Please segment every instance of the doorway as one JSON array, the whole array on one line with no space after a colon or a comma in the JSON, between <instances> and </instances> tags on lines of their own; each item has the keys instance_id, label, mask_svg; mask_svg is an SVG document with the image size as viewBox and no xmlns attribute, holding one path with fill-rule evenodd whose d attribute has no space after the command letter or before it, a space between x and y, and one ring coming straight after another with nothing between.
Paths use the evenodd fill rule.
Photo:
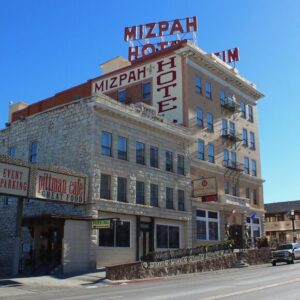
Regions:
<instances>
[{"instance_id":1,"label":"doorway","mask_svg":"<svg viewBox=\"0 0 300 300\"><path fill-rule=\"evenodd\" d=\"M234 242L234 248L239 249L240 249L244 248L243 231L243 226L241 225L231 225L229 230L230 236L233 240Z\"/></svg>"}]
</instances>

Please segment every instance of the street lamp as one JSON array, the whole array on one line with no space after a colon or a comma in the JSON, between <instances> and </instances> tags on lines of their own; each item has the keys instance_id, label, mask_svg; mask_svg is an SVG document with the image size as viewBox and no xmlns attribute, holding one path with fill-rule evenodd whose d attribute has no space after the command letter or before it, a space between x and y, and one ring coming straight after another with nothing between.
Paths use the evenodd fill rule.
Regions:
<instances>
[{"instance_id":1,"label":"street lamp","mask_svg":"<svg viewBox=\"0 0 300 300\"><path fill-rule=\"evenodd\" d=\"M295 213L294 209L291 209L290 214L290 218L292 221L292 226L293 240L294 244L296 242L296 238L295 225Z\"/></svg>"}]
</instances>

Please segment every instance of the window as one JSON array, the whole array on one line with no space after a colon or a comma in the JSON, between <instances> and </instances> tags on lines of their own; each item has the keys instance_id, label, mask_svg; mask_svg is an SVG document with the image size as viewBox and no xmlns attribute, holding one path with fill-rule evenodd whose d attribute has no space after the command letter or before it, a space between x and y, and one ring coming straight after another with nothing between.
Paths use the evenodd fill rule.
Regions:
<instances>
[{"instance_id":1,"label":"window","mask_svg":"<svg viewBox=\"0 0 300 300\"><path fill-rule=\"evenodd\" d=\"M158 168L158 147L152 146L150 146L150 166L156 168Z\"/></svg>"},{"instance_id":2,"label":"window","mask_svg":"<svg viewBox=\"0 0 300 300\"><path fill-rule=\"evenodd\" d=\"M195 76L195 89L196 93L202 94L202 81L200 76Z\"/></svg>"},{"instance_id":3,"label":"window","mask_svg":"<svg viewBox=\"0 0 300 300\"><path fill-rule=\"evenodd\" d=\"M183 211L184 211L184 190L178 190L178 210Z\"/></svg>"},{"instance_id":4,"label":"window","mask_svg":"<svg viewBox=\"0 0 300 300\"><path fill-rule=\"evenodd\" d=\"M101 142L101 154L104 155L108 156L112 156L112 134L108 132L104 131L102 131Z\"/></svg>"},{"instance_id":5,"label":"window","mask_svg":"<svg viewBox=\"0 0 300 300\"><path fill-rule=\"evenodd\" d=\"M222 90L219 91L219 96L220 104L223 105L225 104L225 92Z\"/></svg>"},{"instance_id":6,"label":"window","mask_svg":"<svg viewBox=\"0 0 300 300\"><path fill-rule=\"evenodd\" d=\"M12 146L8 148L8 155L12 157L16 157L16 147Z\"/></svg>"},{"instance_id":7,"label":"window","mask_svg":"<svg viewBox=\"0 0 300 300\"><path fill-rule=\"evenodd\" d=\"M233 122L229 122L229 133L231 137L234 137L235 135L235 124Z\"/></svg>"},{"instance_id":8,"label":"window","mask_svg":"<svg viewBox=\"0 0 300 300\"><path fill-rule=\"evenodd\" d=\"M225 194L229 194L229 183L228 182L224 182L224 192Z\"/></svg>"},{"instance_id":9,"label":"window","mask_svg":"<svg viewBox=\"0 0 300 300\"><path fill-rule=\"evenodd\" d=\"M198 159L203 160L204 160L204 141L199 139L198 140Z\"/></svg>"},{"instance_id":10,"label":"window","mask_svg":"<svg viewBox=\"0 0 300 300\"><path fill-rule=\"evenodd\" d=\"M123 102L121 103L125 103L126 101L126 90L124 89L120 90L118 92L117 98L118 96L118 101Z\"/></svg>"},{"instance_id":11,"label":"window","mask_svg":"<svg viewBox=\"0 0 300 300\"><path fill-rule=\"evenodd\" d=\"M158 207L158 185L156 184L150 184L150 205L154 207Z\"/></svg>"},{"instance_id":12,"label":"window","mask_svg":"<svg viewBox=\"0 0 300 300\"><path fill-rule=\"evenodd\" d=\"M237 157L236 152L231 151L231 167L233 168L237 168Z\"/></svg>"},{"instance_id":13,"label":"window","mask_svg":"<svg viewBox=\"0 0 300 300\"><path fill-rule=\"evenodd\" d=\"M229 151L226 149L224 149L223 154L223 165L226 167L230 166L229 165Z\"/></svg>"},{"instance_id":14,"label":"window","mask_svg":"<svg viewBox=\"0 0 300 300\"><path fill-rule=\"evenodd\" d=\"M166 163L166 171L173 172L173 153L169 151L166 151L165 155Z\"/></svg>"},{"instance_id":15,"label":"window","mask_svg":"<svg viewBox=\"0 0 300 300\"><path fill-rule=\"evenodd\" d=\"M246 107L245 103L242 102L240 103L241 117L246 119Z\"/></svg>"},{"instance_id":16,"label":"window","mask_svg":"<svg viewBox=\"0 0 300 300\"><path fill-rule=\"evenodd\" d=\"M253 107L249 105L248 106L248 120L251 122L253 122Z\"/></svg>"},{"instance_id":17,"label":"window","mask_svg":"<svg viewBox=\"0 0 300 300\"><path fill-rule=\"evenodd\" d=\"M227 135L228 127L228 123L226 119L222 119L222 130L221 134L222 136Z\"/></svg>"},{"instance_id":18,"label":"window","mask_svg":"<svg viewBox=\"0 0 300 300\"><path fill-rule=\"evenodd\" d=\"M196 110L197 126L202 127L203 127L203 112L201 108L197 107Z\"/></svg>"},{"instance_id":19,"label":"window","mask_svg":"<svg viewBox=\"0 0 300 300\"><path fill-rule=\"evenodd\" d=\"M127 144L127 138L120 136L118 138L118 159L127 160L127 150L128 152L127 147L128 142Z\"/></svg>"},{"instance_id":20,"label":"window","mask_svg":"<svg viewBox=\"0 0 300 300\"><path fill-rule=\"evenodd\" d=\"M214 145L212 144L208 144L208 160L210 163L214 163L215 162L214 153Z\"/></svg>"},{"instance_id":21,"label":"window","mask_svg":"<svg viewBox=\"0 0 300 300\"><path fill-rule=\"evenodd\" d=\"M141 164L145 164L145 144L140 142L136 142L136 163Z\"/></svg>"},{"instance_id":22,"label":"window","mask_svg":"<svg viewBox=\"0 0 300 300\"><path fill-rule=\"evenodd\" d=\"M213 120L213 116L212 114L208 112L207 115L207 128L212 131L214 130Z\"/></svg>"},{"instance_id":23,"label":"window","mask_svg":"<svg viewBox=\"0 0 300 300\"><path fill-rule=\"evenodd\" d=\"M250 149L251 149L255 150L256 146L255 148L255 134L254 133L250 131Z\"/></svg>"},{"instance_id":24,"label":"window","mask_svg":"<svg viewBox=\"0 0 300 300\"><path fill-rule=\"evenodd\" d=\"M111 176L106 174L101 174L100 192L100 198L105 199L111 199L110 195L111 185Z\"/></svg>"},{"instance_id":25,"label":"window","mask_svg":"<svg viewBox=\"0 0 300 300\"><path fill-rule=\"evenodd\" d=\"M38 143L37 141L33 141L32 143L31 141L30 149L29 162L33 163L33 164L37 163L38 147Z\"/></svg>"},{"instance_id":26,"label":"window","mask_svg":"<svg viewBox=\"0 0 300 300\"><path fill-rule=\"evenodd\" d=\"M250 199L250 190L251 189L247 188L245 190L245 197L248 199Z\"/></svg>"},{"instance_id":27,"label":"window","mask_svg":"<svg viewBox=\"0 0 300 300\"><path fill-rule=\"evenodd\" d=\"M237 185L236 184L232 184L232 194L233 196L237 196Z\"/></svg>"},{"instance_id":28,"label":"window","mask_svg":"<svg viewBox=\"0 0 300 300\"><path fill-rule=\"evenodd\" d=\"M199 210L197 210L197 239L200 240L219 240L219 216L218 212Z\"/></svg>"},{"instance_id":29,"label":"window","mask_svg":"<svg viewBox=\"0 0 300 300\"><path fill-rule=\"evenodd\" d=\"M179 242L179 227L177 226L160 225L156 225L156 232L157 248L175 249L179 248L180 243Z\"/></svg>"},{"instance_id":30,"label":"window","mask_svg":"<svg viewBox=\"0 0 300 300\"><path fill-rule=\"evenodd\" d=\"M173 204L173 189L168 187L166 187L166 208L171 209L175 208L174 207Z\"/></svg>"},{"instance_id":31,"label":"window","mask_svg":"<svg viewBox=\"0 0 300 300\"><path fill-rule=\"evenodd\" d=\"M210 82L208 81L206 81L206 98L211 100L212 98L212 86Z\"/></svg>"},{"instance_id":32,"label":"window","mask_svg":"<svg viewBox=\"0 0 300 300\"><path fill-rule=\"evenodd\" d=\"M247 217L247 221L248 233L249 237L252 241L253 243L255 240L255 238L257 238L261 236L260 219L261 218L255 217L256 214L254 213L253 212L251 217Z\"/></svg>"},{"instance_id":33,"label":"window","mask_svg":"<svg viewBox=\"0 0 300 300\"><path fill-rule=\"evenodd\" d=\"M149 100L151 97L151 82L147 82L147 83L142 84L142 99L145 100Z\"/></svg>"},{"instance_id":34,"label":"window","mask_svg":"<svg viewBox=\"0 0 300 300\"><path fill-rule=\"evenodd\" d=\"M184 160L184 156L182 155L178 155L177 158L177 174L182 175L186 174L185 173Z\"/></svg>"},{"instance_id":35,"label":"window","mask_svg":"<svg viewBox=\"0 0 300 300\"><path fill-rule=\"evenodd\" d=\"M138 181L136 181L136 204L140 204L144 205L145 203L145 193L144 182Z\"/></svg>"},{"instance_id":36,"label":"window","mask_svg":"<svg viewBox=\"0 0 300 300\"><path fill-rule=\"evenodd\" d=\"M9 196L0 196L3 200L5 206L6 205L13 205L17 199L18 198L16 198Z\"/></svg>"},{"instance_id":37,"label":"window","mask_svg":"<svg viewBox=\"0 0 300 300\"><path fill-rule=\"evenodd\" d=\"M249 165L249 158L248 157L244 157L244 173L246 174L250 174Z\"/></svg>"},{"instance_id":38,"label":"window","mask_svg":"<svg viewBox=\"0 0 300 300\"><path fill-rule=\"evenodd\" d=\"M257 169L256 160L252 160L251 163L252 168L251 169L251 175L253 176L257 176Z\"/></svg>"},{"instance_id":39,"label":"window","mask_svg":"<svg viewBox=\"0 0 300 300\"><path fill-rule=\"evenodd\" d=\"M99 246L106 247L130 247L130 222L124 221L120 222L113 222L112 226L111 228L99 229Z\"/></svg>"},{"instance_id":40,"label":"window","mask_svg":"<svg viewBox=\"0 0 300 300\"><path fill-rule=\"evenodd\" d=\"M117 185L118 183L117 190L117 200L121 202L126 202L127 200L127 179L122 177L118 177Z\"/></svg>"},{"instance_id":41,"label":"window","mask_svg":"<svg viewBox=\"0 0 300 300\"><path fill-rule=\"evenodd\" d=\"M258 205L257 196L257 192L254 188L253 191L253 203L254 205Z\"/></svg>"},{"instance_id":42,"label":"window","mask_svg":"<svg viewBox=\"0 0 300 300\"><path fill-rule=\"evenodd\" d=\"M243 128L242 134L243 144L244 146L248 146L248 134L247 129Z\"/></svg>"}]
</instances>

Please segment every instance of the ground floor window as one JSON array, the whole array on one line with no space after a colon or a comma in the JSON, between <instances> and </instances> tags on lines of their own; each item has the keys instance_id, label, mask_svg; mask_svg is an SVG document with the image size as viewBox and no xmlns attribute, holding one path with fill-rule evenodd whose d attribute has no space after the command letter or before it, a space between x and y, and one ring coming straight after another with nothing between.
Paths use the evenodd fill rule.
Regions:
<instances>
[{"instance_id":1,"label":"ground floor window","mask_svg":"<svg viewBox=\"0 0 300 300\"><path fill-rule=\"evenodd\" d=\"M249 240L250 238L253 243L256 240L254 239L261 237L261 231L260 218L256 217L247 217L247 225Z\"/></svg>"},{"instance_id":2,"label":"ground floor window","mask_svg":"<svg viewBox=\"0 0 300 300\"><path fill-rule=\"evenodd\" d=\"M178 226L158 225L156 227L156 234L157 248L179 248L179 239L180 235L179 232L179 228Z\"/></svg>"},{"instance_id":3,"label":"ground floor window","mask_svg":"<svg viewBox=\"0 0 300 300\"><path fill-rule=\"evenodd\" d=\"M197 239L200 240L219 240L219 213L217 212L202 210L197 210L197 216L196 220L197 224Z\"/></svg>"},{"instance_id":4,"label":"ground floor window","mask_svg":"<svg viewBox=\"0 0 300 300\"><path fill-rule=\"evenodd\" d=\"M99 229L99 246L108 247L130 247L130 222L127 222L123 221L121 222L113 222L113 224L111 228L103 229Z\"/></svg>"}]
</instances>

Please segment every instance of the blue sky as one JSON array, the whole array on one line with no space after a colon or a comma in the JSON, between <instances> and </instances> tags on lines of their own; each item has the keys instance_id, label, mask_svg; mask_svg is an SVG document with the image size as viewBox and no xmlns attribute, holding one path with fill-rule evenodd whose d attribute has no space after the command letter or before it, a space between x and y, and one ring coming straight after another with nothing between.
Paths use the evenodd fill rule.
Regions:
<instances>
[{"instance_id":1,"label":"blue sky","mask_svg":"<svg viewBox=\"0 0 300 300\"><path fill-rule=\"evenodd\" d=\"M125 26L137 25L155 21L168 20L196 15L198 19L198 46L209 52L232 48L238 46L240 50L240 61L237 65L239 72L255 84L267 96L259 102L259 116L262 168L263 177L266 181L264 185L265 203L270 202L300 199L299 183L300 155L300 122L299 118L300 102L298 91L300 87L300 20L299 16L300 2L291 0L237 1L195 1L188 0L154 1L46 0L1 0L0 21L0 128L7 121L8 101L23 101L30 103L49 97L55 93L83 82L100 74L100 64L116 56L127 56L127 45L123 40L123 30Z\"/></svg>"}]
</instances>

